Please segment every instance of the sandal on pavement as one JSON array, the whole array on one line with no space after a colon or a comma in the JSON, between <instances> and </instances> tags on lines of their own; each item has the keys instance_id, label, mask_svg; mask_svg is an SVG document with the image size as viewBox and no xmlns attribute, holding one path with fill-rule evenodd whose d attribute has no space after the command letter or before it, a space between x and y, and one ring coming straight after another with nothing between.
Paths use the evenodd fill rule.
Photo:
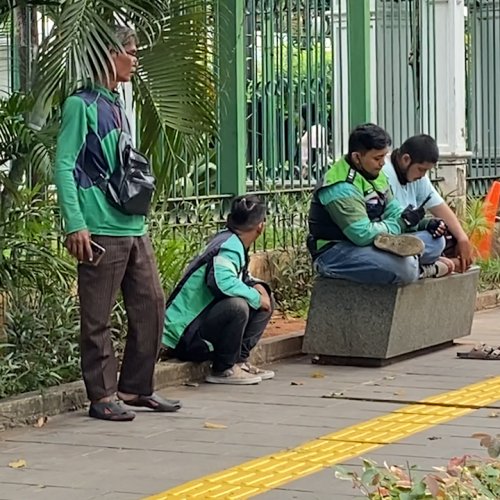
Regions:
<instances>
[{"instance_id":1,"label":"sandal on pavement","mask_svg":"<svg viewBox=\"0 0 500 500\"><path fill-rule=\"evenodd\" d=\"M95 402L90 404L89 411L89 416L97 419L113 421L132 421L136 416L134 412L124 409L120 401L112 401L108 402Z\"/></svg>"},{"instance_id":2,"label":"sandal on pavement","mask_svg":"<svg viewBox=\"0 0 500 500\"><path fill-rule=\"evenodd\" d=\"M500 360L500 348L493 347L486 344L480 344L475 346L468 352L457 352L457 356L462 359L490 360Z\"/></svg>"},{"instance_id":3,"label":"sandal on pavement","mask_svg":"<svg viewBox=\"0 0 500 500\"><path fill-rule=\"evenodd\" d=\"M126 405L134 407L143 407L151 409L158 412L175 412L179 410L182 406L179 400L173 400L165 399L155 393L148 396L141 395L131 400L122 400Z\"/></svg>"}]
</instances>

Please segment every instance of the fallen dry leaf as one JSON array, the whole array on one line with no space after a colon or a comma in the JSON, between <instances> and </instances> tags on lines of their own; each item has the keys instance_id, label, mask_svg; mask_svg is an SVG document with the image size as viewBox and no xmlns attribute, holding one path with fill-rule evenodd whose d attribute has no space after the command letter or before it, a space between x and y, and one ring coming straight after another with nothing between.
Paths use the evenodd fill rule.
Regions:
<instances>
[{"instance_id":1,"label":"fallen dry leaf","mask_svg":"<svg viewBox=\"0 0 500 500\"><path fill-rule=\"evenodd\" d=\"M394 376L384 376L383 379L386 380L395 380L396 377Z\"/></svg>"},{"instance_id":2,"label":"fallen dry leaf","mask_svg":"<svg viewBox=\"0 0 500 500\"><path fill-rule=\"evenodd\" d=\"M26 467L27 465L26 461L23 459L19 459L19 460L12 462L11 462L8 464L10 468L12 468L17 469Z\"/></svg>"},{"instance_id":3,"label":"fallen dry leaf","mask_svg":"<svg viewBox=\"0 0 500 500\"><path fill-rule=\"evenodd\" d=\"M205 422L204 424L204 428L211 429L226 429L227 427L226 425L214 423L209 422Z\"/></svg>"},{"instance_id":4,"label":"fallen dry leaf","mask_svg":"<svg viewBox=\"0 0 500 500\"><path fill-rule=\"evenodd\" d=\"M294 386L303 385L304 385L304 383L300 381L291 381L290 385Z\"/></svg>"},{"instance_id":5,"label":"fallen dry leaf","mask_svg":"<svg viewBox=\"0 0 500 500\"><path fill-rule=\"evenodd\" d=\"M41 418L40 416L34 424L34 427L39 428L43 427L47 422L48 421L48 417L46 416L42 416Z\"/></svg>"},{"instance_id":6,"label":"fallen dry leaf","mask_svg":"<svg viewBox=\"0 0 500 500\"><path fill-rule=\"evenodd\" d=\"M480 445L486 448L489 456L493 458L497 458L500 454L500 433L495 436L484 433L474 433L471 437L480 439Z\"/></svg>"},{"instance_id":7,"label":"fallen dry leaf","mask_svg":"<svg viewBox=\"0 0 500 500\"><path fill-rule=\"evenodd\" d=\"M362 385L373 386L380 386L380 384L372 380L371 381L363 382Z\"/></svg>"},{"instance_id":8,"label":"fallen dry leaf","mask_svg":"<svg viewBox=\"0 0 500 500\"><path fill-rule=\"evenodd\" d=\"M317 378L315 379L325 378L326 375L324 373L320 372L314 372L311 374L311 378Z\"/></svg>"},{"instance_id":9,"label":"fallen dry leaf","mask_svg":"<svg viewBox=\"0 0 500 500\"><path fill-rule=\"evenodd\" d=\"M497 412L493 412L489 414L488 417L491 418L497 418L499 417L499 413Z\"/></svg>"}]
</instances>

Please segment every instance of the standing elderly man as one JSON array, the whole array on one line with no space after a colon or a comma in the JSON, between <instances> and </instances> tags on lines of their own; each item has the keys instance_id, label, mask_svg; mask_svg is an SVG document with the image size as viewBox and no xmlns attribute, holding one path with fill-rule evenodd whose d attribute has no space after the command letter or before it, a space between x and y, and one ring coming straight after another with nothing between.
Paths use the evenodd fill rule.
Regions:
<instances>
[{"instance_id":1,"label":"standing elderly man","mask_svg":"<svg viewBox=\"0 0 500 500\"><path fill-rule=\"evenodd\" d=\"M134 31L126 27L116 27L115 36L120 45L110 49L107 75L95 84L86 86L67 98L64 104L56 154L55 175L58 197L67 236L66 245L70 254L78 260L78 287L81 327L80 337L82 373L90 403L89 415L94 418L116 421L128 421L135 418L135 413L123 407L123 402L130 406L150 408L155 411L168 412L177 411L181 406L179 401L165 400L153 392L153 376L163 328L164 297L150 240L147 235L144 215L125 211L111 202L103 189L103 183L109 183L111 175L123 165L124 151L122 144L131 143L130 130L117 90L120 83L130 81L137 65L137 38ZM128 318L128 336L117 384L117 365L110 332L110 315L121 288Z\"/></svg>"}]
</instances>

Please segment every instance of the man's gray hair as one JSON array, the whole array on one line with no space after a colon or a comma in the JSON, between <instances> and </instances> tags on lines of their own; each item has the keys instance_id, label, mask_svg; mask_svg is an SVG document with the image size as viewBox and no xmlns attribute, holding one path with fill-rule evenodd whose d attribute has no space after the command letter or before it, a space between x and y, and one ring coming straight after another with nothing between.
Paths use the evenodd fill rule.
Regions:
<instances>
[{"instance_id":1,"label":"man's gray hair","mask_svg":"<svg viewBox=\"0 0 500 500\"><path fill-rule=\"evenodd\" d=\"M125 46L131 42L131 41L138 42L138 37L136 31L128 26L117 25L113 27L115 36L122 46Z\"/></svg>"}]
</instances>

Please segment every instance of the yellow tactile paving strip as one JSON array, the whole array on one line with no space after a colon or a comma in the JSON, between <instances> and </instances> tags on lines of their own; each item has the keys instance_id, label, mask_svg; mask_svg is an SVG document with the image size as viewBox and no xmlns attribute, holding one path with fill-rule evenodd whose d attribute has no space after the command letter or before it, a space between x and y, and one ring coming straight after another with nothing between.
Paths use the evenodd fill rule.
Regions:
<instances>
[{"instance_id":1,"label":"yellow tactile paving strip","mask_svg":"<svg viewBox=\"0 0 500 500\"><path fill-rule=\"evenodd\" d=\"M360 423L310 441L292 449L279 452L246 462L228 469L196 479L151 497L145 500L196 499L246 499L265 492L284 484L319 471L324 468L347 460L432 427L465 415L500 400L500 377L495 377L460 389L430 397L411 405L402 407L389 414Z\"/></svg>"}]
</instances>

